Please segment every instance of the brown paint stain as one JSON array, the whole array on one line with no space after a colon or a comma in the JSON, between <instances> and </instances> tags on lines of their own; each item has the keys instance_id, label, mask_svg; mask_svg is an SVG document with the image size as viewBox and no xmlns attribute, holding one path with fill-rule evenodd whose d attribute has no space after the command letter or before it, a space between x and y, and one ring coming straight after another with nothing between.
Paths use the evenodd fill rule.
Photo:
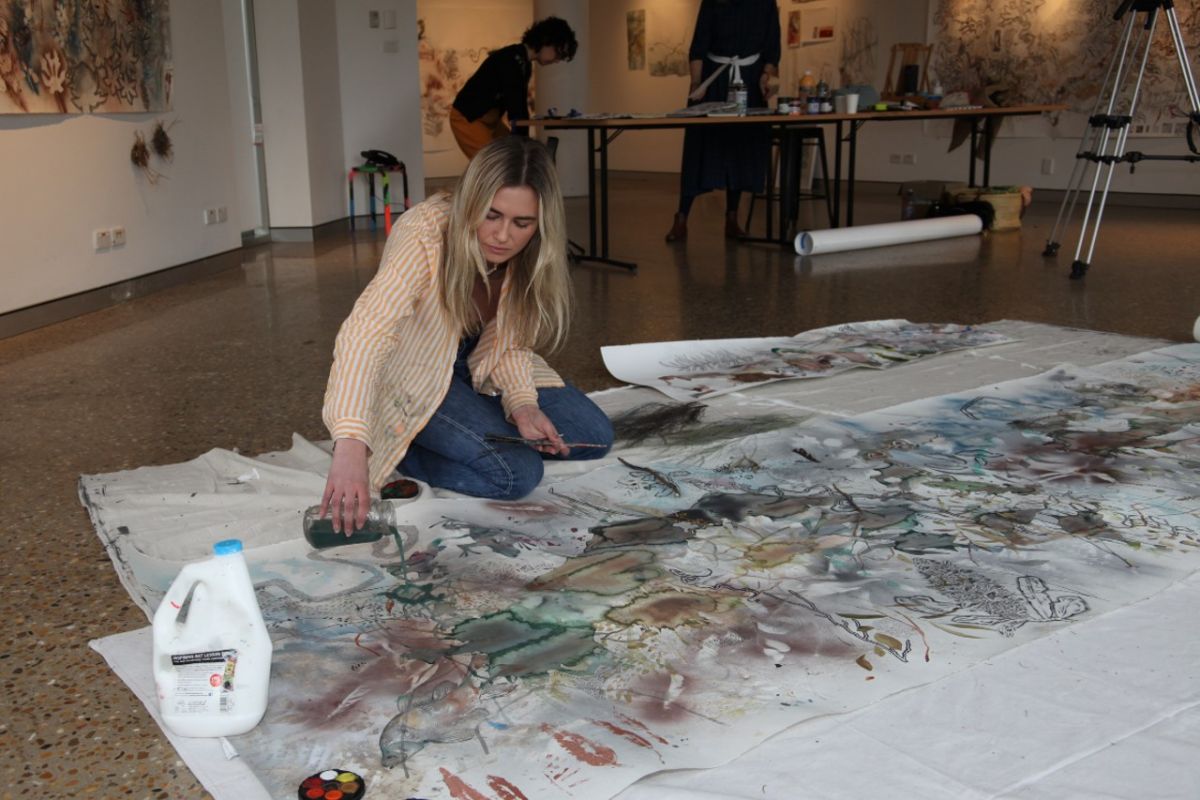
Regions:
<instances>
[{"instance_id":1,"label":"brown paint stain","mask_svg":"<svg viewBox=\"0 0 1200 800\"><path fill-rule=\"evenodd\" d=\"M638 746L650 749L653 749L653 745L647 740L641 736L633 732L606 721L592 719L591 722L603 728L620 737L625 739Z\"/></svg>"},{"instance_id":2,"label":"brown paint stain","mask_svg":"<svg viewBox=\"0 0 1200 800\"><path fill-rule=\"evenodd\" d=\"M657 628L673 628L703 624L706 616L714 615L723 610L722 606L731 604L733 600L711 595L671 590L666 590L637 598L627 605L613 608L605 616L611 620L627 624L639 624Z\"/></svg>"},{"instance_id":3,"label":"brown paint stain","mask_svg":"<svg viewBox=\"0 0 1200 800\"><path fill-rule=\"evenodd\" d=\"M651 730L642 722L634 718L621 714L617 715L626 723L642 729L645 733L664 745L670 744L667 739L655 733Z\"/></svg>"},{"instance_id":4,"label":"brown paint stain","mask_svg":"<svg viewBox=\"0 0 1200 800\"><path fill-rule=\"evenodd\" d=\"M452 797L456 800L490 800L487 796L472 787L457 776L442 766L440 770L443 780Z\"/></svg>"},{"instance_id":5,"label":"brown paint stain","mask_svg":"<svg viewBox=\"0 0 1200 800\"><path fill-rule=\"evenodd\" d=\"M594 742L587 738L573 732L558 730L543 722L541 730L552 735L555 740L568 752L581 761L592 766L614 766L618 764L615 751L604 745Z\"/></svg>"},{"instance_id":6,"label":"brown paint stain","mask_svg":"<svg viewBox=\"0 0 1200 800\"><path fill-rule=\"evenodd\" d=\"M514 785L503 777L488 775L488 785L496 793L499 800L528 800L528 798Z\"/></svg>"}]
</instances>

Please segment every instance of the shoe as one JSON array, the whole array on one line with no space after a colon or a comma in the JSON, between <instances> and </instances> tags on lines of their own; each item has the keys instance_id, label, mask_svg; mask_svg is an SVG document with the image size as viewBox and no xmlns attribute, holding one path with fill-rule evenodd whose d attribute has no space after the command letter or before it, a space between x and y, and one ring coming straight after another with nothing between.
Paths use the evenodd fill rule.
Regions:
<instances>
[{"instance_id":1,"label":"shoe","mask_svg":"<svg viewBox=\"0 0 1200 800\"><path fill-rule=\"evenodd\" d=\"M747 237L745 231L741 229L737 221L736 212L726 213L725 234L726 238L735 239L739 239Z\"/></svg>"},{"instance_id":2,"label":"shoe","mask_svg":"<svg viewBox=\"0 0 1200 800\"><path fill-rule=\"evenodd\" d=\"M666 242L672 242L686 240L687 236L687 218L685 214L676 213L671 229L665 236Z\"/></svg>"}]
</instances>

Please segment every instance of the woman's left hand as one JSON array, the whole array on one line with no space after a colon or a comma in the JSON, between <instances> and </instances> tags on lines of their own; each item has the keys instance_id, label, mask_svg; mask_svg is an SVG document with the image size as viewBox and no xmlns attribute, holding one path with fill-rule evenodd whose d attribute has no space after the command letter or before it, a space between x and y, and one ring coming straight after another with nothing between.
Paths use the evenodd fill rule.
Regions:
<instances>
[{"instance_id":1,"label":"woman's left hand","mask_svg":"<svg viewBox=\"0 0 1200 800\"><path fill-rule=\"evenodd\" d=\"M567 456L570 451L563 441L551 420L534 403L518 407L512 411L511 417L523 438L537 440L547 440L547 444L535 446L539 452Z\"/></svg>"}]
</instances>

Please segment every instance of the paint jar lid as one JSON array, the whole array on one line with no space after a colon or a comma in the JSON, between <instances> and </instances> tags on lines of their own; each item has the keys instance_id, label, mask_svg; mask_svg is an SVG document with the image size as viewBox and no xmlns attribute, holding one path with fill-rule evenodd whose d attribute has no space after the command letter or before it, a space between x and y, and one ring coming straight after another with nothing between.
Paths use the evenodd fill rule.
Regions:
<instances>
[{"instance_id":1,"label":"paint jar lid","mask_svg":"<svg viewBox=\"0 0 1200 800\"><path fill-rule=\"evenodd\" d=\"M242 542L237 539L228 539L217 542L213 546L213 551L215 555L229 555L242 552L243 548Z\"/></svg>"}]
</instances>

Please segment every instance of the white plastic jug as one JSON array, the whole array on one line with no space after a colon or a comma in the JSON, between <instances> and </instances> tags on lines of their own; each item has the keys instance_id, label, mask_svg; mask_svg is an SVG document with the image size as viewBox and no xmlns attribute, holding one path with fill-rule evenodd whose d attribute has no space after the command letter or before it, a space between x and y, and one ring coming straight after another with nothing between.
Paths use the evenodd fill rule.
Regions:
<instances>
[{"instance_id":1,"label":"white plastic jug","mask_svg":"<svg viewBox=\"0 0 1200 800\"><path fill-rule=\"evenodd\" d=\"M239 539L216 542L212 559L186 565L176 578L155 613L153 623L153 666L160 711L165 725L177 735L189 737L215 737L235 735L249 731L261 720L267 706L272 644L259 608ZM186 618L179 619L186 603Z\"/></svg>"}]
</instances>

